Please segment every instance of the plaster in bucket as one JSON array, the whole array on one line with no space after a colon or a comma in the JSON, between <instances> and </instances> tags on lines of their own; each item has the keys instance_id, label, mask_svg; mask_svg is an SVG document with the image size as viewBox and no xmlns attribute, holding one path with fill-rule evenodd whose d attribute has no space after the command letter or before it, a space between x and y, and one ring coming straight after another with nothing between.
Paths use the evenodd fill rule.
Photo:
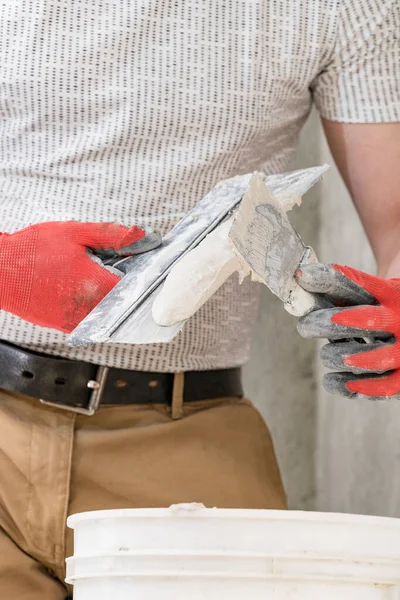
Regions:
<instances>
[{"instance_id":1,"label":"plaster in bucket","mask_svg":"<svg viewBox=\"0 0 400 600\"><path fill-rule=\"evenodd\" d=\"M67 560L67 582L74 584L74 600L224 600L397 600L400 596L400 519L341 514L266 510L209 509L197 504L171 506L167 509L132 509L89 512L70 516L67 523L75 532L74 556Z\"/></svg>"}]
</instances>

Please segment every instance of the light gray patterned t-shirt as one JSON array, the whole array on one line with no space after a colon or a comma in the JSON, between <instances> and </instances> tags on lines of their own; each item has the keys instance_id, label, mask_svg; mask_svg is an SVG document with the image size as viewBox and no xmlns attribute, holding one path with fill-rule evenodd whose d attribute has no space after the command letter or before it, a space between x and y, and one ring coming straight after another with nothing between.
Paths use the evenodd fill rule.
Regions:
<instances>
[{"instance_id":1,"label":"light gray patterned t-shirt","mask_svg":"<svg viewBox=\"0 0 400 600\"><path fill-rule=\"evenodd\" d=\"M375 122L400 120L399 60L400 0L0 0L0 230L12 232L34 222L61 220L110 221L147 226L166 232L207 192L221 179L256 170L275 173L286 169L313 101L326 119L348 122ZM250 332L257 310L258 287L246 280L240 287L236 275L196 314L172 344L146 346L100 345L87 349L68 349L61 333L36 327L2 311L0 315L0 338L55 355L131 369L169 371L231 367L244 363L248 355Z\"/></svg>"}]
</instances>

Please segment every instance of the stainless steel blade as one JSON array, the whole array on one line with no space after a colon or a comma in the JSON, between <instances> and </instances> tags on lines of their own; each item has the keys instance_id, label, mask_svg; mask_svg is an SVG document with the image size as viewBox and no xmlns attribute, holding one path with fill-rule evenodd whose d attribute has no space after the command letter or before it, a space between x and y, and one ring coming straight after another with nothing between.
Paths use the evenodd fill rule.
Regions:
<instances>
[{"instance_id":1,"label":"stainless steel blade","mask_svg":"<svg viewBox=\"0 0 400 600\"><path fill-rule=\"evenodd\" d=\"M191 210L165 237L160 247L147 253L132 258L125 262L126 274L120 282L77 327L67 338L67 344L74 346L78 346L107 341L125 321L157 288L165 279L175 263L202 240L211 231L239 204L252 174L228 180L216 187Z\"/></svg>"},{"instance_id":2,"label":"stainless steel blade","mask_svg":"<svg viewBox=\"0 0 400 600\"><path fill-rule=\"evenodd\" d=\"M264 236L264 240L269 238L270 242L265 252L265 241L263 250L253 254L256 271L261 277L268 280L268 288L285 302L289 302L292 292L294 275L306 252L306 248L301 239L291 224L287 216L280 207L270 203L257 207L256 212L260 217L254 229L253 237Z\"/></svg>"},{"instance_id":3,"label":"stainless steel blade","mask_svg":"<svg viewBox=\"0 0 400 600\"><path fill-rule=\"evenodd\" d=\"M294 273L302 259L306 248L282 208L280 203L274 196L265 184L262 178L254 174L247 189L231 230L230 236L239 252L259 278L265 281L270 289L285 302L289 300Z\"/></svg>"},{"instance_id":4,"label":"stainless steel blade","mask_svg":"<svg viewBox=\"0 0 400 600\"><path fill-rule=\"evenodd\" d=\"M318 262L315 254L310 248L306 248L301 239L290 222L282 205L272 193L258 174L254 174L238 211L232 228L230 232L230 236L237 250L261 281L276 295L283 301L287 310L294 315L301 316L316 307L316 296L304 291L297 283L295 279L295 273L301 262Z\"/></svg>"}]
</instances>

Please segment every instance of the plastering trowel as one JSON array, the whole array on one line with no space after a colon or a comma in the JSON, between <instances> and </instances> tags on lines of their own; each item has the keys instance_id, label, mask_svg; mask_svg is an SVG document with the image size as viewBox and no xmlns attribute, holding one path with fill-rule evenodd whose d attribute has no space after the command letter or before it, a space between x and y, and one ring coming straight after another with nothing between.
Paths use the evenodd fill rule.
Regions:
<instances>
[{"instance_id":1,"label":"plastering trowel","mask_svg":"<svg viewBox=\"0 0 400 600\"><path fill-rule=\"evenodd\" d=\"M141 344L171 341L184 326L184 321L169 327L159 327L152 318L152 305L172 267L219 225L237 211L237 217L231 232L233 241L238 251L267 285L271 284L272 291L282 293L282 298L287 305L287 284L280 284L270 263L263 265L261 258L269 239L276 240L266 217L260 231L250 223L257 220L257 210L260 205L271 202L279 214L279 201L293 204L300 201L301 197L321 177L328 167L323 166L277 175L249 174L222 181L198 203L164 238L161 246L144 254L121 260L118 266L125 275L117 285L78 326L67 338L67 342L72 346L88 345L101 342ZM282 269L289 268L285 254ZM246 236L254 238L245 244ZM270 237L262 238L261 230ZM291 280L299 263L290 274ZM258 255L255 247L261 243ZM286 243L281 236L279 244ZM299 255L301 249L299 245L296 250Z\"/></svg>"},{"instance_id":2,"label":"plastering trowel","mask_svg":"<svg viewBox=\"0 0 400 600\"><path fill-rule=\"evenodd\" d=\"M271 291L283 301L287 311L296 316L303 316L322 304L317 296L302 289L296 281L294 275L301 264L317 263L318 260L312 248L306 247L290 221L283 206L256 173L252 178L232 226L229 235L239 253L257 276L258 280L265 284Z\"/></svg>"}]
</instances>

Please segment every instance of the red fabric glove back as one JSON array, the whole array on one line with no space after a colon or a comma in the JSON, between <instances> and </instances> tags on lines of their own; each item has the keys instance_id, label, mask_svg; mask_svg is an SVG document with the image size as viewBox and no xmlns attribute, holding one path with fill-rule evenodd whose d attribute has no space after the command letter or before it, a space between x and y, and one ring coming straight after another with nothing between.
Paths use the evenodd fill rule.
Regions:
<instances>
[{"instance_id":1,"label":"red fabric glove back","mask_svg":"<svg viewBox=\"0 0 400 600\"><path fill-rule=\"evenodd\" d=\"M393 371L376 379L362 379L355 381L350 381L345 385L349 391L371 396L392 396L400 393L400 279L385 280L345 266L333 265L334 269L340 272L366 290L379 301L379 306L364 306L343 311L333 316L332 321L337 324L362 329L366 331L381 331L391 333L395 338L395 342L377 349L368 351L368 346L365 347L366 351L345 358L344 362L350 366L362 367L375 371Z\"/></svg>"},{"instance_id":2,"label":"red fabric glove back","mask_svg":"<svg viewBox=\"0 0 400 600\"><path fill-rule=\"evenodd\" d=\"M146 233L137 227L127 228L119 224L66 222L48 222L30 226L13 234L0 233L0 309L5 310L37 325L53 328L69 334L77 325L119 281L118 276L110 272L92 260L87 253L87 248L102 249L121 249L143 238Z\"/></svg>"}]
</instances>

